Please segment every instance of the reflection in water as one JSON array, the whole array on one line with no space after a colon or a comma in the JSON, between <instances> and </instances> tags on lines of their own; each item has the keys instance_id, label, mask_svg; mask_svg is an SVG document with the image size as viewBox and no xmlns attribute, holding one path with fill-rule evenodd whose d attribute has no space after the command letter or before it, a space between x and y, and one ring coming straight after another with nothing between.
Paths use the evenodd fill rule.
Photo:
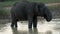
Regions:
<instances>
[{"instance_id":1,"label":"reflection in water","mask_svg":"<svg viewBox=\"0 0 60 34\"><path fill-rule=\"evenodd\" d=\"M46 31L45 34L52 34L52 31Z\"/></svg>"},{"instance_id":2,"label":"reflection in water","mask_svg":"<svg viewBox=\"0 0 60 34\"><path fill-rule=\"evenodd\" d=\"M34 28L33 32L34 34L38 34L38 32L37 28Z\"/></svg>"},{"instance_id":3,"label":"reflection in water","mask_svg":"<svg viewBox=\"0 0 60 34\"><path fill-rule=\"evenodd\" d=\"M14 34L18 34L17 28L11 28L13 33Z\"/></svg>"},{"instance_id":4,"label":"reflection in water","mask_svg":"<svg viewBox=\"0 0 60 34\"><path fill-rule=\"evenodd\" d=\"M33 29L34 30L30 29L29 30L29 34L38 34L37 28Z\"/></svg>"},{"instance_id":5,"label":"reflection in water","mask_svg":"<svg viewBox=\"0 0 60 34\"><path fill-rule=\"evenodd\" d=\"M13 33L11 34L38 34L37 28L35 29L29 29L29 31L27 32L22 31L24 32L22 32L17 30L17 28L11 28Z\"/></svg>"},{"instance_id":6,"label":"reflection in water","mask_svg":"<svg viewBox=\"0 0 60 34\"><path fill-rule=\"evenodd\" d=\"M32 34L33 33L32 29L29 29L29 34Z\"/></svg>"}]
</instances>

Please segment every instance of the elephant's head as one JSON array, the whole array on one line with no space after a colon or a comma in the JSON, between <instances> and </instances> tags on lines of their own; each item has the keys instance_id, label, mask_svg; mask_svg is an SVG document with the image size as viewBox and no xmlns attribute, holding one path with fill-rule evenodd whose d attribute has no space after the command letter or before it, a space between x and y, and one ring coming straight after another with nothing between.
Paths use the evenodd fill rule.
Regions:
<instances>
[{"instance_id":1,"label":"elephant's head","mask_svg":"<svg viewBox=\"0 0 60 34\"><path fill-rule=\"evenodd\" d=\"M38 6L38 11L40 16L42 16L47 20L45 21L49 21L48 22L52 20L52 14L50 10L49 10L47 6L46 7L44 3L40 3Z\"/></svg>"},{"instance_id":2,"label":"elephant's head","mask_svg":"<svg viewBox=\"0 0 60 34\"><path fill-rule=\"evenodd\" d=\"M45 12L44 17L48 22L52 20L52 12L46 7L44 10L44 14Z\"/></svg>"}]
</instances>

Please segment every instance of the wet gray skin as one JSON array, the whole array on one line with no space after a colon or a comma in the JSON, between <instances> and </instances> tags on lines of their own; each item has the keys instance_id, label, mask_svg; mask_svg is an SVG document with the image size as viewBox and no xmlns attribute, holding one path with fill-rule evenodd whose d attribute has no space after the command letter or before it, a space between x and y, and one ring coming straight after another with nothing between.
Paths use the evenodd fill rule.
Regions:
<instances>
[{"instance_id":1,"label":"wet gray skin","mask_svg":"<svg viewBox=\"0 0 60 34\"><path fill-rule=\"evenodd\" d=\"M60 30L59 27L60 29L59 25L60 27L59 23L60 25L59 21L60 23L60 19L54 19L50 22L48 22L44 20L40 20L42 21L38 20L38 22L37 29L32 28L34 29L28 29L28 21L23 21L23 22L22 24L20 20L18 23L18 28L16 29L17 28L12 28L10 27L11 23L5 23L7 24L3 23L0 23L0 34L60 34Z\"/></svg>"}]
</instances>

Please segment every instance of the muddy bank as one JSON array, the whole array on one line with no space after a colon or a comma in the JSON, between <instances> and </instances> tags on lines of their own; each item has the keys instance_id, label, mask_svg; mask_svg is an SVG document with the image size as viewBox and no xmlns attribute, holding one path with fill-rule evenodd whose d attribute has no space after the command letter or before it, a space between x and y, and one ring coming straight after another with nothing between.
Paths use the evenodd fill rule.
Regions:
<instances>
[{"instance_id":1,"label":"muddy bank","mask_svg":"<svg viewBox=\"0 0 60 34\"><path fill-rule=\"evenodd\" d=\"M3 24L11 22L11 19L0 19L0 23Z\"/></svg>"}]
</instances>

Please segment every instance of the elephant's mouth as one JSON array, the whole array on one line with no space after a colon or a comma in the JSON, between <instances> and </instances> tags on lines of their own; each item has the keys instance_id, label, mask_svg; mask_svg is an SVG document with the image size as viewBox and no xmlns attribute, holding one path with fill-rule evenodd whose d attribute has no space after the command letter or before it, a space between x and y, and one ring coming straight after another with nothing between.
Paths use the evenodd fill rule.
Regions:
<instances>
[{"instance_id":1,"label":"elephant's mouth","mask_svg":"<svg viewBox=\"0 0 60 34\"><path fill-rule=\"evenodd\" d=\"M47 20L46 21L50 22L52 19L52 17L44 15L46 16L43 17Z\"/></svg>"}]
</instances>

